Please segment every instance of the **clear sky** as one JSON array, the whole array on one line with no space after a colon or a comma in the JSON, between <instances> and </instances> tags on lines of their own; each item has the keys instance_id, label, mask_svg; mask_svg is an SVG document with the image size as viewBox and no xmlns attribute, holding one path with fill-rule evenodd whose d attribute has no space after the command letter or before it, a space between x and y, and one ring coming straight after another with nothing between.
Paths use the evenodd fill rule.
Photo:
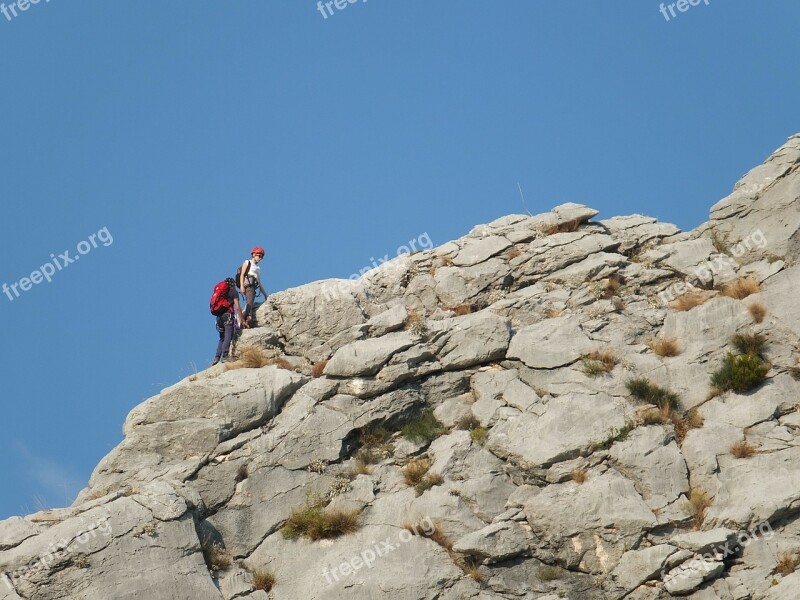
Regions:
<instances>
[{"instance_id":1,"label":"clear sky","mask_svg":"<svg viewBox=\"0 0 800 600\"><path fill-rule=\"evenodd\" d=\"M523 212L518 183L533 214L569 200L589 204L605 217L641 212L689 229L707 220L709 206L729 193L737 180L799 129L800 84L795 63L800 53L800 4L795 0L710 0L666 20L655 0L502 0L372 0L347 4L324 17L314 0L172 0L164 2L42 0L23 11L5 0L8 18L0 14L0 200L0 284L18 284L19 297L0 295L3 322L0 457L0 517L70 503L98 461L120 441L123 419L135 405L210 362L217 339L207 303L214 283L231 274L255 243L268 249L262 272L269 293L325 277L346 277L425 232L437 246L501 215ZM22 292L19 280L53 259L63 267L30 289Z\"/></svg>"}]
</instances>

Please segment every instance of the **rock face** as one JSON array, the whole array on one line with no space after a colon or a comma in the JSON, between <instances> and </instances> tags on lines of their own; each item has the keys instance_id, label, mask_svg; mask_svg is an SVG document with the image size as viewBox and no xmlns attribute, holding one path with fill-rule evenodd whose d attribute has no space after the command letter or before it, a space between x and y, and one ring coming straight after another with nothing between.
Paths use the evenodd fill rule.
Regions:
<instances>
[{"instance_id":1,"label":"rock face","mask_svg":"<svg viewBox=\"0 0 800 600\"><path fill-rule=\"evenodd\" d=\"M244 333L240 343L260 348L269 366L227 369L221 364L171 386L133 410L124 425L125 440L102 460L73 506L0 521L0 600L180 600L283 599L578 600L691 598L695 600L797 599L800 573L789 572L800 549L800 388L798 363L800 252L800 136L795 136L711 209L711 221L688 233L640 214L594 221L596 210L570 203L538 216L510 215L476 227L460 240L390 261L355 281L327 280L273 294L257 313L259 327ZM712 376L735 349L737 344L756 344L751 359L767 373L756 385L712 390ZM635 378L674 394L633 396Z\"/></svg>"}]
</instances>

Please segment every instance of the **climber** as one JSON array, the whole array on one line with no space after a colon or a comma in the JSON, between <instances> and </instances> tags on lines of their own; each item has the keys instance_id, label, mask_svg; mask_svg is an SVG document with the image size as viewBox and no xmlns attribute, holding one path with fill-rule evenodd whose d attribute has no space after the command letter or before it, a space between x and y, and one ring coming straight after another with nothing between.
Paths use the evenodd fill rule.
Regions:
<instances>
[{"instance_id":1,"label":"climber","mask_svg":"<svg viewBox=\"0 0 800 600\"><path fill-rule=\"evenodd\" d=\"M255 325L255 300L259 292L263 295L266 301L267 294L261 282L259 264L264 257L265 253L264 248L257 246L251 250L251 258L244 261L237 272L237 284L246 301L244 316L247 325L251 327Z\"/></svg>"},{"instance_id":2,"label":"climber","mask_svg":"<svg viewBox=\"0 0 800 600\"><path fill-rule=\"evenodd\" d=\"M211 301L211 311L216 317L216 327L219 334L219 341L212 365L229 360L230 347L233 339L236 316L238 315L242 328L248 328L240 306L238 295L236 291L236 281L230 277L215 286Z\"/></svg>"}]
</instances>

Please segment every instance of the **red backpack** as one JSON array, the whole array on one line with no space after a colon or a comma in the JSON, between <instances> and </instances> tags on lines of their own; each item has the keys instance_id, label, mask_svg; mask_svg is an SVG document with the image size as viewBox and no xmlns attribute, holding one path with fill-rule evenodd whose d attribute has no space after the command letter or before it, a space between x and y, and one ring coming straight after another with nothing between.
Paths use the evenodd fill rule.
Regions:
<instances>
[{"instance_id":1,"label":"red backpack","mask_svg":"<svg viewBox=\"0 0 800 600\"><path fill-rule=\"evenodd\" d=\"M233 307L228 298L230 287L229 282L223 281L215 285L210 302L210 306L211 314L218 317L226 313L233 312Z\"/></svg>"}]
</instances>

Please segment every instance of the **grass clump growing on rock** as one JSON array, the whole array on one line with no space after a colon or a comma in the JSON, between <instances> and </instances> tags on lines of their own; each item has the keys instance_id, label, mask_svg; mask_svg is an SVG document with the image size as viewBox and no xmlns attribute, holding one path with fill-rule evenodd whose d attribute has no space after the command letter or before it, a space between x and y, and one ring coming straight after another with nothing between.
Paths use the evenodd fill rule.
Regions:
<instances>
[{"instance_id":1,"label":"grass clump growing on rock","mask_svg":"<svg viewBox=\"0 0 800 600\"><path fill-rule=\"evenodd\" d=\"M252 346L245 346L237 350L234 362L225 363L225 370L227 371L245 368L262 368L266 366L276 366L282 369L293 370L293 365L283 358L271 356L269 352L262 347Z\"/></svg>"},{"instance_id":2,"label":"grass clump growing on rock","mask_svg":"<svg viewBox=\"0 0 800 600\"><path fill-rule=\"evenodd\" d=\"M412 442L428 444L444 433L444 428L434 415L432 409L426 409L413 419L402 426L401 432L404 437Z\"/></svg>"},{"instance_id":3,"label":"grass clump growing on rock","mask_svg":"<svg viewBox=\"0 0 800 600\"><path fill-rule=\"evenodd\" d=\"M750 444L746 442L740 442L735 444L730 447L729 451L735 458L740 459L745 459L750 458L756 454L757 454L756 448Z\"/></svg>"},{"instance_id":4,"label":"grass clump growing on rock","mask_svg":"<svg viewBox=\"0 0 800 600\"><path fill-rule=\"evenodd\" d=\"M658 356L665 357L673 357L680 354L680 350L678 344L677 339L673 338L653 338L647 342L647 347Z\"/></svg>"},{"instance_id":5,"label":"grass clump growing on rock","mask_svg":"<svg viewBox=\"0 0 800 600\"><path fill-rule=\"evenodd\" d=\"M722 289L722 295L741 300L753 294L760 292L760 285L757 280L751 277L743 277L745 278L740 278L728 284Z\"/></svg>"},{"instance_id":6,"label":"grass clump growing on rock","mask_svg":"<svg viewBox=\"0 0 800 600\"><path fill-rule=\"evenodd\" d=\"M441 485L444 481L443 477L436 473L429 473L431 462L427 459L416 459L408 463L403 469L405 481L410 487L414 487L418 497L429 489L437 485Z\"/></svg>"},{"instance_id":7,"label":"grass clump growing on rock","mask_svg":"<svg viewBox=\"0 0 800 600\"><path fill-rule=\"evenodd\" d=\"M680 403L679 396L675 393L655 385L645 378L636 378L627 381L625 385L631 395L639 401L657 406L662 409L665 407L672 409L678 409Z\"/></svg>"},{"instance_id":8,"label":"grass clump growing on rock","mask_svg":"<svg viewBox=\"0 0 800 600\"><path fill-rule=\"evenodd\" d=\"M537 570L536 576L540 581L547 582L557 580L562 578L563 574L562 570L556 567L550 566L544 566Z\"/></svg>"},{"instance_id":9,"label":"grass clump growing on rock","mask_svg":"<svg viewBox=\"0 0 800 600\"><path fill-rule=\"evenodd\" d=\"M752 318L755 323L761 323L764 319L767 313L767 310L763 303L755 302L748 305L748 310Z\"/></svg>"},{"instance_id":10,"label":"grass clump growing on rock","mask_svg":"<svg viewBox=\"0 0 800 600\"><path fill-rule=\"evenodd\" d=\"M699 530L702 526L707 509L711 506L712 502L707 492L699 488L692 488L689 493L687 505L688 512L691 514L694 528Z\"/></svg>"},{"instance_id":11,"label":"grass clump growing on rock","mask_svg":"<svg viewBox=\"0 0 800 600\"><path fill-rule=\"evenodd\" d=\"M794 573L800 564L800 553L785 552L778 557L778 561L774 570L774 573L785 577Z\"/></svg>"},{"instance_id":12,"label":"grass clump growing on rock","mask_svg":"<svg viewBox=\"0 0 800 600\"><path fill-rule=\"evenodd\" d=\"M766 337L760 334L754 333L749 334L736 334L731 338L731 342L738 351L742 354L751 354L759 357L762 353L767 341Z\"/></svg>"},{"instance_id":13,"label":"grass clump growing on rock","mask_svg":"<svg viewBox=\"0 0 800 600\"><path fill-rule=\"evenodd\" d=\"M323 376L325 367L327 366L328 362L327 360L323 360L314 364L311 370L312 376L316 378Z\"/></svg>"},{"instance_id":14,"label":"grass clump growing on rock","mask_svg":"<svg viewBox=\"0 0 800 600\"><path fill-rule=\"evenodd\" d=\"M735 355L728 352L721 368L712 375L711 381L713 386L721 391L733 391L739 393L744 393L756 388L763 383L769 370L769 366L763 363L759 357L752 354Z\"/></svg>"},{"instance_id":15,"label":"grass clump growing on rock","mask_svg":"<svg viewBox=\"0 0 800 600\"><path fill-rule=\"evenodd\" d=\"M205 563L210 571L215 572L223 570L231 566L233 559L231 552L226 549L221 543L211 538L211 536L205 535L200 538L201 548Z\"/></svg>"},{"instance_id":16,"label":"grass clump growing on rock","mask_svg":"<svg viewBox=\"0 0 800 600\"><path fill-rule=\"evenodd\" d=\"M329 510L325 509L322 502L317 501L308 504L305 508L293 512L281 530L283 537L287 539L295 539L302 536L314 541L322 539L331 539L355 532L359 527L359 511Z\"/></svg>"},{"instance_id":17,"label":"grass clump growing on rock","mask_svg":"<svg viewBox=\"0 0 800 600\"><path fill-rule=\"evenodd\" d=\"M271 572L264 570L257 570L252 572L253 578L253 587L254 591L261 591L270 592L274 586L276 582L275 576Z\"/></svg>"},{"instance_id":18,"label":"grass clump growing on rock","mask_svg":"<svg viewBox=\"0 0 800 600\"><path fill-rule=\"evenodd\" d=\"M480 445L484 444L488 438L488 431L485 427L480 426L470 429L470 436L472 441Z\"/></svg>"},{"instance_id":19,"label":"grass clump growing on rock","mask_svg":"<svg viewBox=\"0 0 800 600\"><path fill-rule=\"evenodd\" d=\"M668 304L670 307L677 311L687 311L697 306L704 304L710 297L709 295L696 292L690 292L680 296Z\"/></svg>"},{"instance_id":20,"label":"grass clump growing on rock","mask_svg":"<svg viewBox=\"0 0 800 600\"><path fill-rule=\"evenodd\" d=\"M586 480L588 475L588 471L584 468L579 468L581 469L576 469L571 472L571 480L578 484L583 484Z\"/></svg>"},{"instance_id":21,"label":"grass clump growing on rock","mask_svg":"<svg viewBox=\"0 0 800 600\"><path fill-rule=\"evenodd\" d=\"M582 369L583 373L590 377L595 377L604 374L610 373L614 368L618 364L619 360L613 352L609 350L600 351L596 350L582 357Z\"/></svg>"}]
</instances>

